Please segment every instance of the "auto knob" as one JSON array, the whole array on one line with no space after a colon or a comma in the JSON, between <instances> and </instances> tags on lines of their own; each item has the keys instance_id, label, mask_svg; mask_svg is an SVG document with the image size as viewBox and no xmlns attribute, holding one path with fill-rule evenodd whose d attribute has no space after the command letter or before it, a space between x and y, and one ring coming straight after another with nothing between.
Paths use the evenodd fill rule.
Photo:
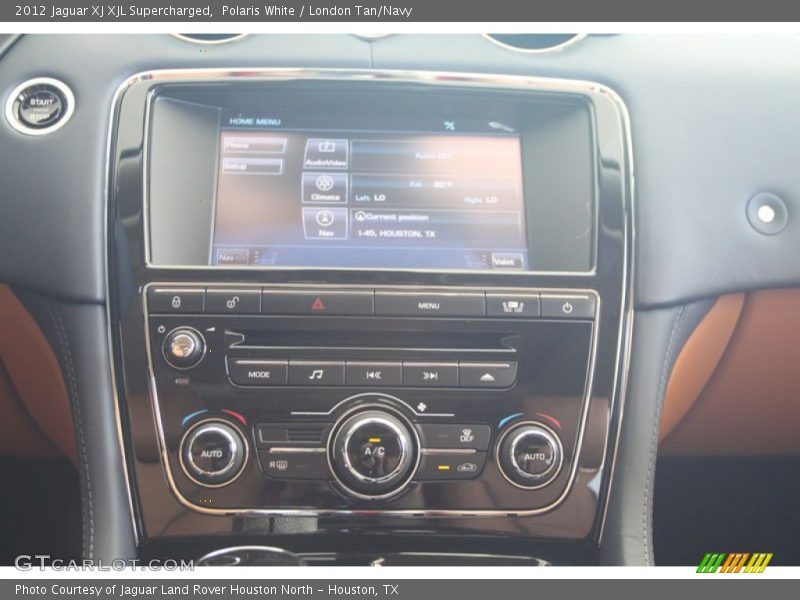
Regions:
<instances>
[{"instance_id":1,"label":"auto knob","mask_svg":"<svg viewBox=\"0 0 800 600\"><path fill-rule=\"evenodd\" d=\"M222 419L207 419L196 424L184 433L180 446L180 464L185 474L194 482L206 487L221 487L230 483L239 476L247 460L249 449L245 438L236 427Z\"/></svg>"},{"instance_id":2,"label":"auto knob","mask_svg":"<svg viewBox=\"0 0 800 600\"><path fill-rule=\"evenodd\" d=\"M206 346L204 338L197 330L187 327L179 327L169 332L164 339L163 350L164 357L168 364L177 369L189 369L199 364L205 354Z\"/></svg>"},{"instance_id":3,"label":"auto knob","mask_svg":"<svg viewBox=\"0 0 800 600\"><path fill-rule=\"evenodd\" d=\"M332 470L339 482L349 494L359 498L372 499L386 498L400 492L406 486L418 464L419 452L419 443L412 427L405 419L386 410L374 409L359 412L346 418L333 429L329 452Z\"/></svg>"},{"instance_id":4,"label":"auto knob","mask_svg":"<svg viewBox=\"0 0 800 600\"><path fill-rule=\"evenodd\" d=\"M563 450L561 442L556 433L548 427L537 423L522 423L508 430L501 438L498 444L497 460L503 474L507 480L516 486L528 489L534 489L542 487L553 481L560 471L563 460Z\"/></svg>"}]
</instances>

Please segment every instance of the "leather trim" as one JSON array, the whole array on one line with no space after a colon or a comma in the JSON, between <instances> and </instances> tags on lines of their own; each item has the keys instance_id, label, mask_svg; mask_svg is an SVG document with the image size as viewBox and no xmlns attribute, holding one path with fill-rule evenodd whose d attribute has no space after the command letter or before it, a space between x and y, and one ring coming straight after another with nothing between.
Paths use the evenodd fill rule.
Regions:
<instances>
[{"instance_id":1,"label":"leather trim","mask_svg":"<svg viewBox=\"0 0 800 600\"><path fill-rule=\"evenodd\" d=\"M18 296L40 325L55 351L66 383L71 404L79 461L83 531L82 555L87 560L101 560L106 563L136 556L135 537L119 438L117 430L113 390L108 360L109 354L105 307L101 305L65 302L28 292L19 292Z\"/></svg>"},{"instance_id":2,"label":"leather trim","mask_svg":"<svg viewBox=\"0 0 800 600\"><path fill-rule=\"evenodd\" d=\"M654 481L662 405L670 374L683 345L713 304L713 300L702 300L691 304L635 312L631 365L625 409L622 419L620 437L613 479L609 488L607 516L600 551L601 563L612 565L653 565L652 518Z\"/></svg>"},{"instance_id":3,"label":"leather trim","mask_svg":"<svg viewBox=\"0 0 800 600\"><path fill-rule=\"evenodd\" d=\"M53 445L72 462L77 465L77 458L70 403L58 361L48 341L34 319L7 285L0 284L0 358L21 404L18 408L28 413L47 441L49 454L53 455ZM10 419L12 415L4 413L3 418ZM23 422L16 418L18 424Z\"/></svg>"},{"instance_id":4,"label":"leather trim","mask_svg":"<svg viewBox=\"0 0 800 600\"><path fill-rule=\"evenodd\" d=\"M60 452L49 442L39 429L25 408L1 362L0 363L0 455L4 456L48 458L59 456Z\"/></svg>"},{"instance_id":5,"label":"leather trim","mask_svg":"<svg viewBox=\"0 0 800 600\"><path fill-rule=\"evenodd\" d=\"M661 444L660 453L666 455L710 456L775 456L800 455L800 403L800 370L797 359L800 337L800 289L758 291L747 294L738 322L722 355L695 402ZM719 335L719 330L707 329L706 336ZM706 341L702 345L720 344L722 340ZM687 344L685 352L696 350ZM674 377L678 375L677 364Z\"/></svg>"},{"instance_id":6,"label":"leather trim","mask_svg":"<svg viewBox=\"0 0 800 600\"><path fill-rule=\"evenodd\" d=\"M660 435L662 441L670 434L689 411L700 395L719 364L737 325L745 303L745 293L737 293L720 297L698 326L692 333L681 351L672 370L664 401Z\"/></svg>"}]
</instances>

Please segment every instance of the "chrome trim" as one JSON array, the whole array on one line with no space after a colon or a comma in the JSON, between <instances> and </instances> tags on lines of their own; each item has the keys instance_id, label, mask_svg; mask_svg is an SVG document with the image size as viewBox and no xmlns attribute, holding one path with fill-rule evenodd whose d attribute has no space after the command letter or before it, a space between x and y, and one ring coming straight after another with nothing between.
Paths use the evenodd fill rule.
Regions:
<instances>
[{"instance_id":1,"label":"chrome trim","mask_svg":"<svg viewBox=\"0 0 800 600\"><path fill-rule=\"evenodd\" d=\"M103 261L105 269L105 281L104 285L105 301L106 341L108 345L108 363L109 363L117 442L119 446L119 459L124 482L134 545L138 545L140 538L140 530L133 498L131 472L129 468L125 436L122 423L122 409L118 385L119 381L116 366L116 356L113 331L111 299L111 275L110 248L111 242L109 224L111 205L111 189L113 158L113 151L115 147L116 119L116 112L123 94L129 84L124 81L116 89L110 109L106 145L107 156L104 175L103 248Z\"/></svg>"},{"instance_id":2,"label":"chrome trim","mask_svg":"<svg viewBox=\"0 0 800 600\"><path fill-rule=\"evenodd\" d=\"M420 440L415 427L410 423L404 423L413 438L406 440L399 428L387 419L377 416L368 418L365 422L379 422L392 429L401 441L403 457L394 472L380 478L372 478L366 477L355 471L350 464L346 449L348 443L356 428L363 424L357 422L360 413L366 413L371 411L386 412L402 421L406 421L402 414L388 407L380 405L357 406L344 414L330 432L327 446L330 450L327 454L327 460L329 469L335 480L347 493L358 499L369 500L383 500L396 496L407 489L419 467L421 458L419 450L420 446ZM342 481L336 471L333 461L336 439L349 420L356 420L347 431L343 446L345 450L343 454L346 469L358 479L370 483L384 483L391 480L395 473L409 465L413 448L417 449L415 462L402 477L407 478L397 488L382 494L371 495L358 492Z\"/></svg>"},{"instance_id":3,"label":"chrome trim","mask_svg":"<svg viewBox=\"0 0 800 600\"><path fill-rule=\"evenodd\" d=\"M5 110L6 119L11 127L19 133L32 136L42 136L53 132L66 125L74 113L75 105L75 97L71 89L62 81L48 77L37 77L25 81L14 88L6 99ZM19 120L14 113L13 106L17 96L25 89L37 85L49 85L58 89L64 96L66 107L64 113L53 125L40 128L33 128L26 125Z\"/></svg>"},{"instance_id":4,"label":"chrome trim","mask_svg":"<svg viewBox=\"0 0 800 600\"><path fill-rule=\"evenodd\" d=\"M623 283L616 370L619 383L619 411L615 444L612 451L609 491L613 478L627 388L634 312L632 307L635 224L634 220L635 182L630 117L624 101L613 89L596 82L566 79L491 74L388 70L306 69L178 69L145 71L132 75L118 87L113 99L109 124L105 222L106 248L105 264L108 271L110 186L116 111L124 93L131 85L148 80L175 80L240 78L245 79L314 79L394 81L483 88L498 88L548 92L569 92L586 96L597 94L605 97L616 107L622 128L622 143L628 165L621 182L629 187L623 194L624 208L624 228L631 228L623 242L623 273L628 282ZM210 515L312 516L333 515L375 516L375 510L263 509L214 509L193 504L178 491L170 470L152 365L146 301L144 307L146 352L149 370L149 382L160 454L170 489L183 506L198 513ZM561 496L545 507L523 511L499 510L475 511L431 510L377 511L379 515L396 516L457 517L504 517L510 514L522 517L539 515L554 509L564 501L572 489L580 457L590 404L597 347L597 325L601 312L599 296L596 307L586 387L570 479ZM106 302L109 345L115 409L120 446L135 540L138 535L120 413L121 407L116 381L115 354L112 331L109 281L106 277ZM149 257L146 187L143 220L146 253ZM591 272L545 272L550 275L595 275L594 267ZM599 533L601 541L608 505L606 498ZM453 416L422 413L426 416ZM317 415L327 413L291 413ZM595 206L599 194L595 190ZM597 238L595 234L595 264Z\"/></svg>"},{"instance_id":5,"label":"chrome trim","mask_svg":"<svg viewBox=\"0 0 800 600\"><path fill-rule=\"evenodd\" d=\"M483 33L482 36L489 41L497 46L506 50L529 55L542 55L556 53L561 51L587 38L589 34L574 34L572 38L560 43L549 47L538 49L527 49L514 46L493 38L491 33ZM532 35L540 35L538 34L529 34Z\"/></svg>"},{"instance_id":6,"label":"chrome trim","mask_svg":"<svg viewBox=\"0 0 800 600\"><path fill-rule=\"evenodd\" d=\"M295 454L326 453L327 449L323 447L296 447L272 447L268 450L270 454Z\"/></svg>"},{"instance_id":7,"label":"chrome trim","mask_svg":"<svg viewBox=\"0 0 800 600\"><path fill-rule=\"evenodd\" d=\"M249 458L249 445L245 437L231 425L221 419L212 417L199 421L183 434L179 447L179 462L181 469L186 477L196 484L206 488L221 488L233 483L245 471ZM206 472L195 465L190 456L189 461L200 473L210 475L219 475L236 463L236 452L237 443L234 437L222 428L220 424L233 429L239 434L244 454L243 460L237 472L232 478L217 484L211 484L198 480L190 473L185 464L185 445L189 439L196 436L200 430L207 424L213 425L206 430L215 430L227 437L233 449L231 459L224 469L216 472Z\"/></svg>"},{"instance_id":8,"label":"chrome trim","mask_svg":"<svg viewBox=\"0 0 800 600\"><path fill-rule=\"evenodd\" d=\"M234 563L229 565L207 565L203 563L227 554L241 551L248 552L259 552L270 553L282 556L291 557L297 559L299 565L304 562L301 556L282 548L267 546L250 545L252 546L234 546L222 548L208 553L204 555L196 561L196 565L201 567L218 566L238 566L241 562L241 557L237 556L232 557L236 559Z\"/></svg>"},{"instance_id":9,"label":"chrome trim","mask_svg":"<svg viewBox=\"0 0 800 600\"><path fill-rule=\"evenodd\" d=\"M245 38L251 34L245 33L233 34L231 37L217 40L198 40L190 37L185 34L177 33L170 33L169 35L183 42L204 46L218 46L236 42Z\"/></svg>"},{"instance_id":10,"label":"chrome trim","mask_svg":"<svg viewBox=\"0 0 800 600\"><path fill-rule=\"evenodd\" d=\"M583 96L598 94L609 97L615 104L622 101L613 91L601 84L588 81L503 75L453 73L449 72L355 69L309 69L274 68L270 69L179 69L146 71L133 76L127 82L127 86L146 81L189 81L210 82L237 79L266 82L308 80L333 81L373 81L383 84L421 83L439 87L466 87L481 90L507 90L570 93ZM569 276L590 277L596 275L599 220L599 193L596 168L593 174L593 219L592 264L589 269L576 271L521 271L517 270L503 271L492 270L403 268L325 267L214 265L165 265L153 263L151 257L148 174L149 170L149 144L153 90L149 90L146 99L142 156L143 226L144 265L147 269L187 271L233 271L256 272L263 271L280 272L300 270L314 272L418 273L477 274L500 277L529 276Z\"/></svg>"},{"instance_id":11,"label":"chrome trim","mask_svg":"<svg viewBox=\"0 0 800 600\"><path fill-rule=\"evenodd\" d=\"M543 488L553 482L560 472L564 457L563 447L559 437L551 428L537 421L523 421L515 424L503 434L497 442L495 452L495 461L503 477L511 484L521 489L532 490ZM514 457L514 450L520 440L529 435L538 435L544 438L552 444L558 459L548 470L537 476L531 476L520 469ZM530 485L523 485L512 480L503 469L503 463L500 459L500 453L506 437L515 431L528 426L534 426L542 431L534 431L520 432L513 441L511 447L511 463L515 470L523 477L538 481L545 479L555 467L555 472L550 478L543 482ZM575 456L576 461L580 458Z\"/></svg>"},{"instance_id":12,"label":"chrome trim","mask_svg":"<svg viewBox=\"0 0 800 600\"><path fill-rule=\"evenodd\" d=\"M621 181L629 187L622 196L629 203L624 207L625 247L623 269L622 307L618 329L617 353L615 363L615 380L610 398L618 397L619 406L618 412L614 415L614 405L611 406L609 429L606 436L606 449L600 468L601 472L610 463L606 492L604 495L598 530L598 544L602 545L608 509L616 468L616 460L619 448L629 381L632 343L635 321L634 295L635 267L636 228L635 193L636 182L630 117L627 106L613 90L608 89L609 98L613 101L620 112L627 170ZM607 439L614 433L613 444Z\"/></svg>"},{"instance_id":13,"label":"chrome trim","mask_svg":"<svg viewBox=\"0 0 800 600\"><path fill-rule=\"evenodd\" d=\"M426 456L445 455L470 455L477 454L479 451L475 449L455 448L447 449L449 448L422 448L421 453Z\"/></svg>"}]
</instances>

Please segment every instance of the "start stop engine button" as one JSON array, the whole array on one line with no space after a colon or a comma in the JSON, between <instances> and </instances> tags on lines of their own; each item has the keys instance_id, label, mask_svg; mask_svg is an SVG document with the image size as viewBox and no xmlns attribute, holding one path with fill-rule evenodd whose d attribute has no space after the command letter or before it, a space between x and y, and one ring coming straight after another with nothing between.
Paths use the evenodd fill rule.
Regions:
<instances>
[{"instance_id":1,"label":"start stop engine button","mask_svg":"<svg viewBox=\"0 0 800 600\"><path fill-rule=\"evenodd\" d=\"M65 124L74 110L74 96L69 88L63 82L50 78L38 78L27 81L15 88L8 98L6 106L6 116L10 124L18 131L31 135L39 135L56 130Z\"/></svg>"}]
</instances>

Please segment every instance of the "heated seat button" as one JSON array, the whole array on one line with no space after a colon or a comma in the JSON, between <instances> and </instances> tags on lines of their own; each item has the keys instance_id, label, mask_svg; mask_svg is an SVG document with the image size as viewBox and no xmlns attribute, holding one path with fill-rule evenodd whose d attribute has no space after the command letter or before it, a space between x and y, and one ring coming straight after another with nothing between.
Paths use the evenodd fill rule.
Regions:
<instances>
[{"instance_id":1,"label":"heated seat button","mask_svg":"<svg viewBox=\"0 0 800 600\"><path fill-rule=\"evenodd\" d=\"M212 289L207 289L206 296L205 312L209 313L224 314L257 314L260 310L261 294L260 290Z\"/></svg>"},{"instance_id":2,"label":"heated seat button","mask_svg":"<svg viewBox=\"0 0 800 600\"><path fill-rule=\"evenodd\" d=\"M288 361L272 360L228 359L227 364L229 377L234 384L245 386L265 386L286 385L288 381Z\"/></svg>"},{"instance_id":3,"label":"heated seat button","mask_svg":"<svg viewBox=\"0 0 800 600\"><path fill-rule=\"evenodd\" d=\"M345 361L289 361L289 381L290 385L313 386L342 385L345 383Z\"/></svg>"},{"instance_id":4,"label":"heated seat button","mask_svg":"<svg viewBox=\"0 0 800 600\"><path fill-rule=\"evenodd\" d=\"M541 294L541 313L543 317L577 319L590 319L594 318L595 310L594 296L584 295L555 295Z\"/></svg>"},{"instance_id":5,"label":"heated seat button","mask_svg":"<svg viewBox=\"0 0 800 600\"><path fill-rule=\"evenodd\" d=\"M487 316L491 316L509 318L527 318L540 316L540 299L538 294L504 294L486 293Z\"/></svg>"},{"instance_id":6,"label":"heated seat button","mask_svg":"<svg viewBox=\"0 0 800 600\"><path fill-rule=\"evenodd\" d=\"M419 472L417 479L423 481L462 480L471 480L479 476L483 469L486 461L487 452L454 453L437 452L422 454Z\"/></svg>"},{"instance_id":7,"label":"heated seat button","mask_svg":"<svg viewBox=\"0 0 800 600\"><path fill-rule=\"evenodd\" d=\"M347 385L358 386L400 386L402 383L402 364L399 362L364 362L348 361L346 365L346 381Z\"/></svg>"},{"instance_id":8,"label":"heated seat button","mask_svg":"<svg viewBox=\"0 0 800 600\"><path fill-rule=\"evenodd\" d=\"M458 386L458 363L421 363L403 362L403 385L410 387L454 387Z\"/></svg>"},{"instance_id":9,"label":"heated seat button","mask_svg":"<svg viewBox=\"0 0 800 600\"><path fill-rule=\"evenodd\" d=\"M201 288L190 289L188 288L152 288L148 290L147 298L148 302L148 309L151 314L190 313L201 313L204 311L205 299L205 290Z\"/></svg>"},{"instance_id":10,"label":"heated seat button","mask_svg":"<svg viewBox=\"0 0 800 600\"><path fill-rule=\"evenodd\" d=\"M373 291L305 291L273 290L265 289L262 294L261 312L265 314L290 315L349 315L356 316L373 314Z\"/></svg>"},{"instance_id":11,"label":"heated seat button","mask_svg":"<svg viewBox=\"0 0 800 600\"><path fill-rule=\"evenodd\" d=\"M417 428L420 435L422 448L453 449L471 449L484 451L488 449L492 429L487 425L418 424Z\"/></svg>"},{"instance_id":12,"label":"heated seat button","mask_svg":"<svg viewBox=\"0 0 800 600\"><path fill-rule=\"evenodd\" d=\"M327 455L324 448L283 448L277 447L269 450L259 451L260 463L265 474L271 478L281 480L326 480L330 478L330 473L327 463Z\"/></svg>"},{"instance_id":13,"label":"heated seat button","mask_svg":"<svg viewBox=\"0 0 800 600\"><path fill-rule=\"evenodd\" d=\"M516 380L517 372L517 362L492 362L482 363L462 362L459 364L460 382L460 387L499 388L506 388L512 386Z\"/></svg>"},{"instance_id":14,"label":"heated seat button","mask_svg":"<svg viewBox=\"0 0 800 600\"><path fill-rule=\"evenodd\" d=\"M485 315L485 298L483 293L456 293L448 294L375 291L375 314L380 315L406 316L459 317L481 317Z\"/></svg>"}]
</instances>

